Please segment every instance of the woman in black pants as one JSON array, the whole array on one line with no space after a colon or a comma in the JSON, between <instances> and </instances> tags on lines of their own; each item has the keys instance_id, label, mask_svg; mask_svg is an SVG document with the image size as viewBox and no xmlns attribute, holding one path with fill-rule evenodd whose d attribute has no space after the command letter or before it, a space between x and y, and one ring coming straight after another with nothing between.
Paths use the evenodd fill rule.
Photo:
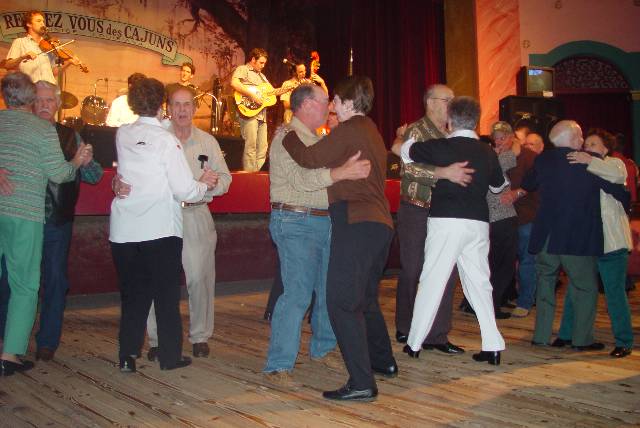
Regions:
<instances>
[{"instance_id":1,"label":"woman in black pants","mask_svg":"<svg viewBox=\"0 0 640 428\"><path fill-rule=\"evenodd\" d=\"M122 372L136 372L135 358L140 355L151 301L155 304L158 328L160 369L166 370L188 366L192 360L182 356L182 329L179 308L180 291L179 287L182 245L182 213L179 201L196 202L202 200L207 189L212 189L216 178L209 169L196 182L187 163L179 140L160 124L164 95L164 85L156 79L144 78L134 83L128 95L128 102L133 112L141 117L135 122L121 127L117 134L118 172L132 189L126 198L117 197L112 201L110 221L110 239L113 259L118 275L121 294L121 307L119 364Z\"/></svg>"},{"instance_id":2,"label":"woman in black pants","mask_svg":"<svg viewBox=\"0 0 640 428\"><path fill-rule=\"evenodd\" d=\"M331 323L350 377L346 384L337 390L323 392L324 398L335 400L373 401L378 393L373 372L388 376L397 376L397 366L393 356L387 328L378 303L379 281L386 263L393 232L393 225L385 192L387 150L374 122L366 116L373 103L373 88L369 77L351 76L341 81L335 88L334 105L340 124L327 136L314 145L306 147L293 132L286 136L282 144L294 160L305 168L337 167L359 151L362 159L371 161L371 173L366 179L338 182L328 188L329 207L332 223L332 240L327 282L327 304Z\"/></svg>"}]
</instances>

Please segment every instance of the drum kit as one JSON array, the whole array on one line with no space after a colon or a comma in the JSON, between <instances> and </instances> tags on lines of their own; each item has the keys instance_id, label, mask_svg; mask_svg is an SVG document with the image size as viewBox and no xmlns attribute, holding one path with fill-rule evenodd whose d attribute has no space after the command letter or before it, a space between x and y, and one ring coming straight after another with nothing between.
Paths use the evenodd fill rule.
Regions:
<instances>
[{"instance_id":1,"label":"drum kit","mask_svg":"<svg viewBox=\"0 0 640 428\"><path fill-rule=\"evenodd\" d=\"M67 117L63 119L62 123L73 128L78 132L86 124L91 125L104 126L108 112L109 106L107 102L96 94L97 80L94 86L94 95L90 95L84 98L81 105L80 117ZM61 109L70 109L78 106L78 97L64 90L61 94Z\"/></svg>"}]
</instances>

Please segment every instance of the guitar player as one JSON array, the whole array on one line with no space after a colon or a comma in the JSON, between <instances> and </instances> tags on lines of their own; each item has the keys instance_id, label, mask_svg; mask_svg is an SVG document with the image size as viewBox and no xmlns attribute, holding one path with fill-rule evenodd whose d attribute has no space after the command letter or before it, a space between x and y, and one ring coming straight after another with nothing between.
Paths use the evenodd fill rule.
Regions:
<instances>
[{"instance_id":1,"label":"guitar player","mask_svg":"<svg viewBox=\"0 0 640 428\"><path fill-rule=\"evenodd\" d=\"M241 134L244 141L243 164L243 170L251 172L259 170L265 162L268 147L267 136L266 109L262 109L259 113L252 117L248 117L240 113L239 118ZM253 48L249 54L250 61L237 67L232 75L231 86L235 91L247 97L259 105L263 105L263 97L259 92L251 91L252 87L258 86L269 82L262 71L267 61L268 53L262 48Z\"/></svg>"}]
</instances>

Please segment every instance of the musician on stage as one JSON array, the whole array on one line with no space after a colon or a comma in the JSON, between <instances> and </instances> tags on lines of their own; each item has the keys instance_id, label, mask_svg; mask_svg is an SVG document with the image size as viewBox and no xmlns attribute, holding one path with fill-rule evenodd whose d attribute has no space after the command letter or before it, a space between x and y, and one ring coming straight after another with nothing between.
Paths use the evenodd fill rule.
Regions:
<instances>
[{"instance_id":1,"label":"musician on stage","mask_svg":"<svg viewBox=\"0 0 640 428\"><path fill-rule=\"evenodd\" d=\"M266 159L266 155L268 147L267 136L266 110L264 109L256 115L252 117L246 117L239 113L239 118L241 134L244 141L243 164L243 170L248 171L259 171ZM265 83L269 83L266 77L262 72L266 64L268 56L267 52L263 49L259 48L255 48L250 51L249 56L250 60L245 64L238 66L235 70L232 77L231 84L232 88L239 93L244 95L259 105L263 104L262 96L253 92L249 89L249 85L259 85Z\"/></svg>"},{"instance_id":2,"label":"musician on stage","mask_svg":"<svg viewBox=\"0 0 640 428\"><path fill-rule=\"evenodd\" d=\"M13 41L3 65L8 70L18 70L28 75L33 82L44 80L57 85L56 77L60 71L64 70L71 64L77 65L81 63L75 58L73 58L63 64L61 68L53 67L55 63L55 55L51 53L45 55L39 45L40 42L46 34L47 30L45 24L45 20L43 12L36 10L32 10L25 13L23 17L23 25L27 33L24 37L17 38Z\"/></svg>"},{"instance_id":3,"label":"musician on stage","mask_svg":"<svg viewBox=\"0 0 640 428\"><path fill-rule=\"evenodd\" d=\"M282 87L291 88L293 89L299 86L300 84L310 82L310 80L306 78L306 67L304 63L297 63L295 66L295 73L293 77L283 82ZM280 96L280 100L281 100L285 109L283 119L284 123L289 123L293 117L293 113L290 107L290 92L286 92Z\"/></svg>"},{"instance_id":4,"label":"musician on stage","mask_svg":"<svg viewBox=\"0 0 640 428\"><path fill-rule=\"evenodd\" d=\"M170 98L173 93L177 90L185 86L189 87L197 91L198 91L198 87L192 83L192 80L195 75L196 70L194 65L189 62L185 62L181 64L180 72L180 76L178 82L168 84L165 89L167 94L167 98Z\"/></svg>"}]
</instances>

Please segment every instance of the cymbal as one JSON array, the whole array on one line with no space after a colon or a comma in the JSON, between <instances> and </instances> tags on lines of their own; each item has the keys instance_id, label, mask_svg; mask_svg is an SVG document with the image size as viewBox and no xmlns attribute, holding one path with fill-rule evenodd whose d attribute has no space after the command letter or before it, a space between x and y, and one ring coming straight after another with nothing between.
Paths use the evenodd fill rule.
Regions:
<instances>
[{"instance_id":1,"label":"cymbal","mask_svg":"<svg viewBox=\"0 0 640 428\"><path fill-rule=\"evenodd\" d=\"M79 104L78 103L78 98L74 95L68 92L62 90L61 95L61 108L64 109L69 109L74 107Z\"/></svg>"}]
</instances>

